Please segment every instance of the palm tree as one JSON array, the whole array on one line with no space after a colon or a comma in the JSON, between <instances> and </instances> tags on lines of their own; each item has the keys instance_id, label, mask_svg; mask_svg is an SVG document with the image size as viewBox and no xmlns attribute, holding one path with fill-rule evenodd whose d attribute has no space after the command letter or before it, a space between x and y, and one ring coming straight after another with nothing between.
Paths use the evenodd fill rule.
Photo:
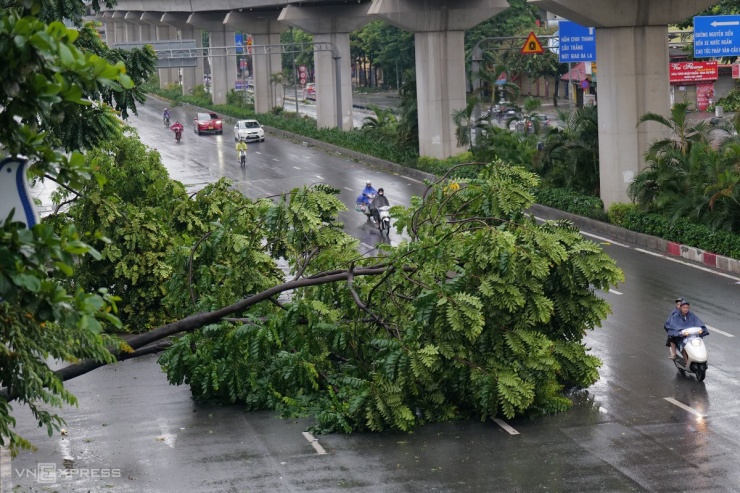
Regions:
<instances>
[{"instance_id":1,"label":"palm tree","mask_svg":"<svg viewBox=\"0 0 740 493\"><path fill-rule=\"evenodd\" d=\"M366 116L363 121L362 130L363 132L376 134L384 138L390 138L395 137L397 131L398 123L396 116L392 108L383 109L375 105L369 105L368 107L374 112L374 116Z\"/></svg>"},{"instance_id":2,"label":"palm tree","mask_svg":"<svg viewBox=\"0 0 740 493\"><path fill-rule=\"evenodd\" d=\"M588 106L572 111L558 110L558 118L562 123L562 128L550 128L544 139L544 146L539 165L539 172L543 178L554 186L579 191L590 195L599 196L600 188L599 167L598 120L597 106Z\"/></svg>"},{"instance_id":3,"label":"palm tree","mask_svg":"<svg viewBox=\"0 0 740 493\"><path fill-rule=\"evenodd\" d=\"M282 84L286 78L286 74L282 72L278 72L270 74L270 82L273 88L273 108L277 107L277 87L280 86L282 87Z\"/></svg>"},{"instance_id":4,"label":"palm tree","mask_svg":"<svg viewBox=\"0 0 740 493\"><path fill-rule=\"evenodd\" d=\"M673 107L669 118L656 113L646 113L639 120L638 125L647 122L654 122L662 125L668 129L671 134L669 137L655 141L650 147L648 154L654 155L663 151L669 148L678 148L682 154L687 154L692 144L698 142L708 142L710 129L704 121L693 121L688 118L689 108L688 103L677 103Z\"/></svg>"},{"instance_id":5,"label":"palm tree","mask_svg":"<svg viewBox=\"0 0 740 493\"><path fill-rule=\"evenodd\" d=\"M463 147L468 146L473 144L473 129L481 127L482 123L479 118L475 118L475 110L480 101L475 97L470 97L464 109L454 110L452 117L456 127L457 146Z\"/></svg>"}]
</instances>

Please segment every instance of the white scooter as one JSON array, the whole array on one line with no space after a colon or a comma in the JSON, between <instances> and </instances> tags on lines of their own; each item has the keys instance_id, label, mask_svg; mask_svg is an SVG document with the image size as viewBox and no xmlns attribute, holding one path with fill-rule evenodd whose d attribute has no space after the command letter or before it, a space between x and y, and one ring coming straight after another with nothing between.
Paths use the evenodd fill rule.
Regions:
<instances>
[{"instance_id":1,"label":"white scooter","mask_svg":"<svg viewBox=\"0 0 740 493\"><path fill-rule=\"evenodd\" d=\"M380 224L379 226L381 235L385 234L388 238L390 231L390 215L389 211L391 206L382 206L378 208L380 220Z\"/></svg>"},{"instance_id":2,"label":"white scooter","mask_svg":"<svg viewBox=\"0 0 740 493\"><path fill-rule=\"evenodd\" d=\"M693 374L699 382L703 381L706 375L708 356L708 352L701 336L704 331L701 327L693 327L681 331L683 338L681 345L684 351L677 351L677 356L673 361L682 376L686 376L687 373Z\"/></svg>"}]
</instances>

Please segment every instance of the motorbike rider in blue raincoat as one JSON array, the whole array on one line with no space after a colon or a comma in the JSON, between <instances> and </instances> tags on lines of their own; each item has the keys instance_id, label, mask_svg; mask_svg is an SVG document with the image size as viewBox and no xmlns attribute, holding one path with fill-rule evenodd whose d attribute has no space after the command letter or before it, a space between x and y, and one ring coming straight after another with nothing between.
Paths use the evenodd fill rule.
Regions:
<instances>
[{"instance_id":1,"label":"motorbike rider in blue raincoat","mask_svg":"<svg viewBox=\"0 0 740 493\"><path fill-rule=\"evenodd\" d=\"M701 338L709 334L705 324L701 320L700 318L690 311L690 303L686 300L680 301L680 309L678 312L674 311L665 322L664 327L669 337L681 338L678 346L678 350L683 350L683 336L682 331L693 327L698 327L702 328ZM673 354L671 359L676 359Z\"/></svg>"}]
</instances>

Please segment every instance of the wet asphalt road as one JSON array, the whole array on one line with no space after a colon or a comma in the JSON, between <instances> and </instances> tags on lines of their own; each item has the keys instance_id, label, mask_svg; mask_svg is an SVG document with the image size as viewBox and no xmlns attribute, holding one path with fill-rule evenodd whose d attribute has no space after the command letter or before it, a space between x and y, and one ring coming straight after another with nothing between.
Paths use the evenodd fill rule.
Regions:
<instances>
[{"instance_id":1,"label":"wet asphalt road","mask_svg":"<svg viewBox=\"0 0 740 493\"><path fill-rule=\"evenodd\" d=\"M626 282L601 295L612 304L613 313L586 341L603 363L600 380L588 390L573 396L577 404L568 412L545 418L482 423L470 421L429 425L409 434L395 433L318 436L314 445L303 434L310 421L281 420L270 412L244 413L238 406L220 407L192 403L187 387L169 387L153 356L103 368L67 383L80 400L79 409L64 409L68 434L50 437L20 412L18 430L40 448L36 453L23 452L12 461L10 482L5 469L3 489L11 482L18 491L225 492L447 492L740 491L740 410L740 367L739 360L740 279L619 244L594 237L625 271ZM412 180L369 170L356 163L302 145L271 138L251 145L247 171L237 166L231 125L225 124L224 136L195 136L190 127L179 146L160 123L161 104L152 100L131 123L138 127L144 141L161 151L172 176L195 188L225 175L233 180L237 188L251 197L270 195L307 183L326 182L343 189L342 198L351 210L344 215L347 231L371 248L380 238L351 207L366 178L385 188L392 203L407 203L411 194L419 194L424 186ZM677 295L688 297L695 312L714 330L707 340L710 366L704 383L679 376L668 357L662 325ZM41 484L31 476L43 462L61 469L66 459L67 471L52 484ZM181 108L175 108L175 118L189 122Z\"/></svg>"}]
</instances>

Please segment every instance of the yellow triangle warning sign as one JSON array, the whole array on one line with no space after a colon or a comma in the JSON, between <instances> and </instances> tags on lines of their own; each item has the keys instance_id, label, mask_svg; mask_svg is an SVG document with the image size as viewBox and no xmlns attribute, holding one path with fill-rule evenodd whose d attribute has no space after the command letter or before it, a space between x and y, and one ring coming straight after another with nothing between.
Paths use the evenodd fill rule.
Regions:
<instances>
[{"instance_id":1,"label":"yellow triangle warning sign","mask_svg":"<svg viewBox=\"0 0 740 493\"><path fill-rule=\"evenodd\" d=\"M530 33L521 50L521 54L543 54L544 52L543 46L536 36L534 32L530 32Z\"/></svg>"}]
</instances>

